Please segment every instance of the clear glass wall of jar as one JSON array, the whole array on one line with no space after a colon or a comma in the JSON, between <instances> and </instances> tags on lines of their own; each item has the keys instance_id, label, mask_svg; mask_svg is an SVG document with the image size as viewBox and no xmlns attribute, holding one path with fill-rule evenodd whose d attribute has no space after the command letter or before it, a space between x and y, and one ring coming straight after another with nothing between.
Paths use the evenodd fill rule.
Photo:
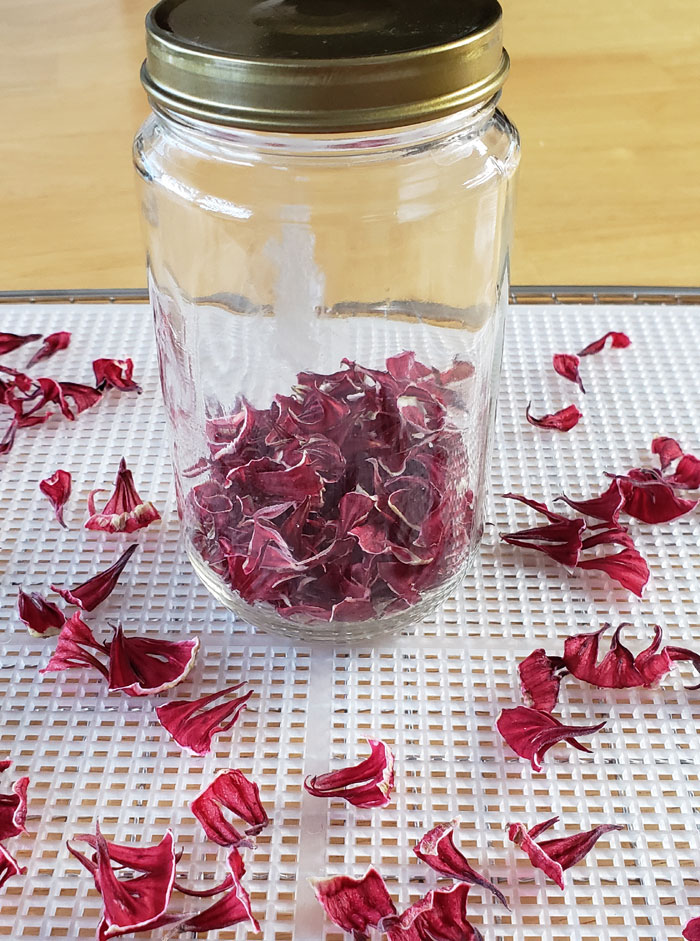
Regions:
<instances>
[{"instance_id":1,"label":"clear glass wall of jar","mask_svg":"<svg viewBox=\"0 0 700 941\"><path fill-rule=\"evenodd\" d=\"M519 157L518 133L496 106L498 95L477 106L436 120L391 130L323 135L255 132L218 126L159 109L144 123L135 143L164 398L172 434L178 504L191 561L203 582L220 601L255 625L290 635L320 638L362 638L403 627L424 617L454 589L473 559L481 534L506 309L513 180Z\"/></svg>"}]
</instances>

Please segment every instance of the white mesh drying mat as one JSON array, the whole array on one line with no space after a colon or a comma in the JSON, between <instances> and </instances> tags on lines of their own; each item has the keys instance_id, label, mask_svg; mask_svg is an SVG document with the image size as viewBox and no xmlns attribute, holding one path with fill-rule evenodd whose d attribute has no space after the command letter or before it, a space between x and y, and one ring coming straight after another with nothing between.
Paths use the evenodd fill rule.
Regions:
<instances>
[{"instance_id":1,"label":"white mesh drying mat","mask_svg":"<svg viewBox=\"0 0 700 941\"><path fill-rule=\"evenodd\" d=\"M220 768L237 767L258 782L272 822L247 858L247 882L265 941L337 941L343 936L325 921L306 879L312 875L359 874L374 863L402 908L438 883L436 877L410 850L423 831L460 814L459 844L472 863L496 882L512 902L510 914L477 888L470 895L472 917L487 941L679 941L684 922L700 912L699 693L684 690L690 673L673 673L660 690L602 691L569 682L560 714L575 723L609 720L589 755L557 746L538 775L507 748L493 727L500 708L520 702L516 663L538 645L558 653L566 636L609 620L635 623L626 636L633 646L650 636L648 625L660 623L672 643L700 646L700 518L697 513L660 527L631 524L636 541L649 563L653 577L641 602L593 571L572 577L542 556L499 544L497 535L531 520L527 510L497 497L510 490L547 500L562 491L580 497L600 491L605 469L621 471L649 460L648 446L656 433L679 437L688 450L700 453L700 312L691 306L514 306L509 319L486 535L480 560L458 594L413 634L354 649L307 646L259 634L214 603L194 577L180 544L150 315L146 305L7 305L0 308L0 329L24 333L72 330L72 346L46 365L48 374L89 382L93 357L133 355L143 396L112 394L72 425L57 422L21 433L0 466L0 604L2 613L0 754L13 759L12 776L30 776L28 833L9 844L29 872L8 882L0 895L0 937L19 939L93 938L101 906L91 880L65 849L65 839L100 824L117 842L158 841L170 825L184 853L178 872L186 880L222 877L226 852L205 841L187 805ZM188 757L158 727L150 700L107 695L100 679L80 670L40 676L54 641L30 638L16 615L16 588L47 592L50 581L73 585L113 559L126 539L83 530L86 495L96 485L110 485L122 453L133 470L139 490L162 511L163 522L135 535L141 547L110 599L91 622L121 621L127 631L166 636L198 634L203 646L189 689L207 693L245 679L255 694L236 729L217 738L214 752L204 760ZM303 776L365 757L367 735L390 742L397 759L397 791L385 810L362 810L309 797L302 788ZM628 829L604 837L584 863L567 872L563 893L505 839L509 820L533 824L559 813L559 833L616 821ZM634 340L630 349L604 352L586 362L586 397L549 368L553 351L574 351L609 329L626 330ZM66 531L60 530L36 484L60 466L75 475ZM576 401L585 413L582 424L570 434L544 433L524 422L527 401L537 415ZM256 937L241 927L212 934L219 939Z\"/></svg>"}]
</instances>

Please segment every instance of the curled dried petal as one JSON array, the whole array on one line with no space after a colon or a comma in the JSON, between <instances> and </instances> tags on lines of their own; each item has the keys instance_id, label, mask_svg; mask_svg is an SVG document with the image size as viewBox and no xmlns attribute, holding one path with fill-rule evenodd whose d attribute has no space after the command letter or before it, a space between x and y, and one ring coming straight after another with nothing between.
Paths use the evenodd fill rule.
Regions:
<instances>
[{"instance_id":1,"label":"curled dried petal","mask_svg":"<svg viewBox=\"0 0 700 941\"><path fill-rule=\"evenodd\" d=\"M142 391L140 386L134 382L132 378L134 365L130 357L124 360L101 358L92 362L97 388L101 390L107 387L112 387L122 391L136 391L139 395Z\"/></svg>"},{"instance_id":2,"label":"curled dried petal","mask_svg":"<svg viewBox=\"0 0 700 941\"><path fill-rule=\"evenodd\" d=\"M510 840L524 850L535 868L539 868L563 890L564 888L563 871L572 867L587 855L599 839L608 832L624 829L618 825L607 824L598 826L589 831L580 832L569 837L546 840L536 844L535 838L555 824L559 818L554 817L528 831L522 823L510 824L508 834Z\"/></svg>"},{"instance_id":3,"label":"curled dried petal","mask_svg":"<svg viewBox=\"0 0 700 941\"><path fill-rule=\"evenodd\" d=\"M66 400L72 399L74 406L79 414L98 403L101 398L101 393L92 387L84 384L63 381L59 381L57 384L60 388L60 393L57 398L49 399L58 403L64 416L72 420L74 416ZM37 380L41 383L41 379Z\"/></svg>"},{"instance_id":4,"label":"curled dried petal","mask_svg":"<svg viewBox=\"0 0 700 941\"><path fill-rule=\"evenodd\" d=\"M41 346L34 354L27 364L26 368L30 368L38 362L51 357L56 353L65 349L70 345L71 333L66 331L61 331L49 335L45 337Z\"/></svg>"},{"instance_id":5,"label":"curled dried petal","mask_svg":"<svg viewBox=\"0 0 700 941\"><path fill-rule=\"evenodd\" d=\"M304 782L305 789L314 796L328 798L342 798L352 805L365 808L387 806L390 802L394 784L394 757L388 746L380 741L367 739L371 752L370 756L358 765L337 771L309 777Z\"/></svg>"},{"instance_id":6,"label":"curled dried petal","mask_svg":"<svg viewBox=\"0 0 700 941\"><path fill-rule=\"evenodd\" d=\"M227 860L231 875L232 889L224 896L208 908L189 918L179 926L180 932L205 932L228 928L245 921L249 921L254 931L259 933L261 929L259 924L252 913L249 895L240 882L245 872L243 861L238 850L234 848L229 855Z\"/></svg>"},{"instance_id":7,"label":"curled dried petal","mask_svg":"<svg viewBox=\"0 0 700 941\"><path fill-rule=\"evenodd\" d=\"M521 530L507 534L501 534L501 539L509 544L542 552L561 564L572 567L577 563L582 545L581 533L585 528L585 521L581 519L570 519L550 509L543 503L529 499L520 494L506 493L503 498L518 501L544 515L551 521L550 525Z\"/></svg>"},{"instance_id":8,"label":"curled dried petal","mask_svg":"<svg viewBox=\"0 0 700 941\"><path fill-rule=\"evenodd\" d=\"M562 676L566 671L562 658L548 656L543 648L534 651L524 660L519 665L519 673L522 693L529 705L534 709L551 713L557 704Z\"/></svg>"},{"instance_id":9,"label":"curled dried petal","mask_svg":"<svg viewBox=\"0 0 700 941\"><path fill-rule=\"evenodd\" d=\"M606 623L597 631L579 634L569 638L565 642L563 661L569 672L578 679L603 688L654 687L672 668L672 659L666 650L660 650L662 632L660 627L656 626L653 640L649 646L635 657L619 640L625 624L620 624L613 633L609 650L598 664L600 637L612 626Z\"/></svg>"},{"instance_id":10,"label":"curled dried petal","mask_svg":"<svg viewBox=\"0 0 700 941\"><path fill-rule=\"evenodd\" d=\"M208 839L222 846L236 846L246 842L245 837L229 823L222 810L227 809L249 825L244 834L255 837L270 822L261 802L257 784L249 780L238 769L231 769L220 774L191 804L192 811L203 827Z\"/></svg>"},{"instance_id":11,"label":"curled dried petal","mask_svg":"<svg viewBox=\"0 0 700 941\"><path fill-rule=\"evenodd\" d=\"M651 445L651 452L659 456L662 471L666 470L674 461L682 456L684 452L677 441L669 437L661 436L653 439Z\"/></svg>"},{"instance_id":12,"label":"curled dried petal","mask_svg":"<svg viewBox=\"0 0 700 941\"><path fill-rule=\"evenodd\" d=\"M132 472L128 469L122 456L117 474L114 492L101 512L96 511L94 497L98 490L92 491L88 498L89 519L85 523L85 529L131 533L147 526L161 518L153 504L142 500L135 488Z\"/></svg>"},{"instance_id":13,"label":"curled dried petal","mask_svg":"<svg viewBox=\"0 0 700 941\"><path fill-rule=\"evenodd\" d=\"M541 771L541 763L547 751L555 744L564 741L581 751L590 751L590 749L578 742L577 738L582 735L589 735L599 731L605 726L605 722L590 726L571 726L565 725L548 713L522 706L502 710L496 724L501 735L507 743L519 756L529 760L534 771Z\"/></svg>"},{"instance_id":14,"label":"curled dried petal","mask_svg":"<svg viewBox=\"0 0 700 941\"><path fill-rule=\"evenodd\" d=\"M514 500L523 504L533 509L537 512L545 516L553 523L560 522L567 522L568 518L561 514L549 509L546 504L525 497L524 495L509 492L502 495L504 499Z\"/></svg>"},{"instance_id":15,"label":"curled dried petal","mask_svg":"<svg viewBox=\"0 0 700 941\"><path fill-rule=\"evenodd\" d=\"M579 368L580 362L579 357L573 354L553 354L553 366L556 372L563 377L577 384L584 394L585 390L579 372Z\"/></svg>"},{"instance_id":16,"label":"curled dried petal","mask_svg":"<svg viewBox=\"0 0 700 941\"><path fill-rule=\"evenodd\" d=\"M611 555L598 557L578 562L577 567L581 569L601 570L624 588L641 597L644 588L648 582L650 573L647 563L638 551L632 547L626 547L621 552Z\"/></svg>"},{"instance_id":17,"label":"curled dried petal","mask_svg":"<svg viewBox=\"0 0 700 941\"><path fill-rule=\"evenodd\" d=\"M160 723L179 745L197 755L203 756L210 751L213 735L227 731L236 723L248 700L252 695L252 690L241 696L207 709L210 703L240 689L245 684L241 683L232 687L221 690L195 700L175 700L158 707L156 711Z\"/></svg>"},{"instance_id":18,"label":"curled dried petal","mask_svg":"<svg viewBox=\"0 0 700 941\"><path fill-rule=\"evenodd\" d=\"M78 611L71 618L66 621L61 630L56 648L46 667L42 669L40 673L57 672L76 667L92 667L107 678L108 672L104 664L88 651L93 649L104 655L108 654L107 648L96 640L88 625L83 622Z\"/></svg>"},{"instance_id":19,"label":"curled dried petal","mask_svg":"<svg viewBox=\"0 0 700 941\"><path fill-rule=\"evenodd\" d=\"M72 480L70 473L62 469L58 469L49 477L39 482L39 488L42 493L47 496L54 508L56 518L62 527L66 527L63 517L63 509L70 496Z\"/></svg>"},{"instance_id":20,"label":"curled dried petal","mask_svg":"<svg viewBox=\"0 0 700 941\"><path fill-rule=\"evenodd\" d=\"M98 931L99 940L152 929L181 920L182 916L173 916L166 914L175 881L176 861L172 832L168 830L162 841L154 847L122 847L106 841L97 824L95 837L79 837L97 850L94 864L68 842L68 849L92 874L103 901L103 918ZM118 879L111 863L133 866L140 874L130 879Z\"/></svg>"},{"instance_id":21,"label":"curled dried petal","mask_svg":"<svg viewBox=\"0 0 700 941\"><path fill-rule=\"evenodd\" d=\"M700 488L700 459L691 454L686 454L681 457L674 473L663 478L665 482L679 488L689 490L695 490Z\"/></svg>"},{"instance_id":22,"label":"curled dried petal","mask_svg":"<svg viewBox=\"0 0 700 941\"><path fill-rule=\"evenodd\" d=\"M627 475L617 475L624 498L624 511L629 515L646 523L657 524L673 520L693 510L697 504L697 500L685 500L676 496L673 485L660 476L658 472L650 469L636 468L629 471Z\"/></svg>"},{"instance_id":23,"label":"curled dried petal","mask_svg":"<svg viewBox=\"0 0 700 941\"><path fill-rule=\"evenodd\" d=\"M466 859L454 844L454 836L455 823L438 825L423 836L413 849L414 854L437 872L458 881L478 885L490 892L508 909L508 904L502 892L491 882L472 868Z\"/></svg>"},{"instance_id":24,"label":"curled dried petal","mask_svg":"<svg viewBox=\"0 0 700 941\"><path fill-rule=\"evenodd\" d=\"M0 845L0 889L12 877L16 875L22 875L26 873L26 867L21 867L15 858L9 852L6 848Z\"/></svg>"},{"instance_id":25,"label":"curled dried petal","mask_svg":"<svg viewBox=\"0 0 700 941\"><path fill-rule=\"evenodd\" d=\"M29 632L33 636L42 637L51 636L59 633L66 620L62 611L54 604L45 600L42 595L35 593L27 594L20 589L18 593L18 610L20 619L26 624Z\"/></svg>"},{"instance_id":26,"label":"curled dried petal","mask_svg":"<svg viewBox=\"0 0 700 941\"><path fill-rule=\"evenodd\" d=\"M86 611L91 611L104 601L112 592L116 586L123 570L137 548L137 544L132 544L125 551L110 567L72 589L66 589L55 585L51 585L52 590L56 592L69 603L77 606Z\"/></svg>"},{"instance_id":27,"label":"curled dried petal","mask_svg":"<svg viewBox=\"0 0 700 941\"><path fill-rule=\"evenodd\" d=\"M626 334L621 332L609 331L603 337L588 344L583 350L579 351L578 356L582 357L598 353L604 349L606 342L609 337L612 341L611 348L625 348L631 345L631 340Z\"/></svg>"},{"instance_id":28,"label":"curled dried petal","mask_svg":"<svg viewBox=\"0 0 700 941\"><path fill-rule=\"evenodd\" d=\"M467 919L467 899L469 891L468 885L458 883L452 887L432 890L423 898L403 912L399 918L390 917L384 920L389 941L483 941L482 936Z\"/></svg>"},{"instance_id":29,"label":"curled dried petal","mask_svg":"<svg viewBox=\"0 0 700 941\"><path fill-rule=\"evenodd\" d=\"M325 879L312 879L312 886L318 900L331 920L343 930L353 935L354 941L368 941L368 928L377 928L382 920L396 914L396 910L383 879L372 866L360 880L345 876L337 876Z\"/></svg>"},{"instance_id":30,"label":"curled dried petal","mask_svg":"<svg viewBox=\"0 0 700 941\"><path fill-rule=\"evenodd\" d=\"M26 344L41 339L41 334L18 335L11 333L0 333L0 355L5 355Z\"/></svg>"},{"instance_id":31,"label":"curled dried petal","mask_svg":"<svg viewBox=\"0 0 700 941\"><path fill-rule=\"evenodd\" d=\"M27 790L29 783L29 777L22 777L13 784L11 794L0 794L0 841L14 837L26 831L25 823L27 814Z\"/></svg>"},{"instance_id":32,"label":"curled dried petal","mask_svg":"<svg viewBox=\"0 0 700 941\"><path fill-rule=\"evenodd\" d=\"M500 538L508 544L541 552L563 565L573 567L577 565L582 545L581 533L585 527L585 522L581 519L571 519L509 534L502 534Z\"/></svg>"},{"instance_id":33,"label":"curled dried petal","mask_svg":"<svg viewBox=\"0 0 700 941\"><path fill-rule=\"evenodd\" d=\"M178 685L189 674L194 665L200 643L198 638L180 641L170 641L159 638L137 637L126 637L120 625L114 628L114 636L109 645L109 689L123 692L131 696L153 695Z\"/></svg>"},{"instance_id":34,"label":"curled dried petal","mask_svg":"<svg viewBox=\"0 0 700 941\"><path fill-rule=\"evenodd\" d=\"M538 419L532 416L530 412L531 403L529 403L526 409L526 418L529 423L535 426L542 428L555 430L563 432L567 432L577 425L582 416L580 410L573 404L554 413L546 414Z\"/></svg>"},{"instance_id":35,"label":"curled dried petal","mask_svg":"<svg viewBox=\"0 0 700 941\"><path fill-rule=\"evenodd\" d=\"M614 479L607 490L600 496L580 501L573 500L565 495L555 498L564 502L569 506L584 516L588 516L608 522L617 523L619 515L624 505L624 497L621 491L619 481Z\"/></svg>"}]
</instances>

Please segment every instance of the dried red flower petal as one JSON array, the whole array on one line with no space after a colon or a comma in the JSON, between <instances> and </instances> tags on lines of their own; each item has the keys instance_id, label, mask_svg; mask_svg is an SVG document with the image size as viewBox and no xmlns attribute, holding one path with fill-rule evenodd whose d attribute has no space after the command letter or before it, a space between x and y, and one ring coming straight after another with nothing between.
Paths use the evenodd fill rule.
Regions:
<instances>
[{"instance_id":1,"label":"dried red flower petal","mask_svg":"<svg viewBox=\"0 0 700 941\"><path fill-rule=\"evenodd\" d=\"M513 708L503 709L496 723L499 732L506 742L519 756L529 760L534 771L541 772L541 763L547 751L555 744L564 741L581 751L590 752L589 748L576 741L579 736L592 734L599 731L605 726L605 722L590 726L569 726L562 723L555 717L545 712L522 706Z\"/></svg>"},{"instance_id":2,"label":"dried red flower petal","mask_svg":"<svg viewBox=\"0 0 700 941\"><path fill-rule=\"evenodd\" d=\"M247 842L244 835L229 823L223 813L224 809L230 811L249 825L244 834L251 837L259 834L269 822L268 817L261 803L257 783L248 780L238 769L231 769L218 775L212 783L191 802L192 812L202 825L208 839L222 846L236 846Z\"/></svg>"},{"instance_id":3,"label":"dried red flower petal","mask_svg":"<svg viewBox=\"0 0 700 941\"><path fill-rule=\"evenodd\" d=\"M57 381L48 377L40 377L35 380L25 377L21 377L29 383L33 391L27 395L26 401L36 400L36 404L25 416L31 416L38 412L48 404L54 403L58 405L64 417L71 421L75 420L76 415L68 400L72 399L74 407L79 414L97 403L101 398L101 393L90 386L71 382ZM15 382L19 381L16 376Z\"/></svg>"},{"instance_id":4,"label":"dried red flower petal","mask_svg":"<svg viewBox=\"0 0 700 941\"><path fill-rule=\"evenodd\" d=\"M595 354L603 350L608 339L611 338L611 348L626 348L631 344L631 340L626 334L621 332L610 331L601 338L588 344L585 348L578 353L579 357Z\"/></svg>"},{"instance_id":5,"label":"dried red flower petal","mask_svg":"<svg viewBox=\"0 0 700 941\"><path fill-rule=\"evenodd\" d=\"M563 432L567 432L577 425L582 416L580 410L573 404L554 413L545 415L539 418L532 416L530 412L531 403L529 403L526 409L526 418L529 423L535 426L547 429L557 430Z\"/></svg>"},{"instance_id":6,"label":"dried red flower petal","mask_svg":"<svg viewBox=\"0 0 700 941\"><path fill-rule=\"evenodd\" d=\"M42 493L47 496L54 508L56 518L62 527L67 528L63 518L63 509L70 496L72 480L70 473L62 469L58 469L49 477L39 482L39 488Z\"/></svg>"},{"instance_id":7,"label":"dried red flower petal","mask_svg":"<svg viewBox=\"0 0 700 941\"><path fill-rule=\"evenodd\" d=\"M27 790L29 783L29 777L22 777L13 784L11 794L0 794L0 841L14 837L26 831L25 823L27 814Z\"/></svg>"},{"instance_id":8,"label":"dried red flower petal","mask_svg":"<svg viewBox=\"0 0 700 941\"><path fill-rule=\"evenodd\" d=\"M404 911L399 918L388 917L384 921L389 941L483 941L482 936L467 919L467 901L469 890L468 885L458 883L452 887L432 890L424 897Z\"/></svg>"},{"instance_id":9,"label":"dried red flower petal","mask_svg":"<svg viewBox=\"0 0 700 941\"><path fill-rule=\"evenodd\" d=\"M168 830L162 841L155 846L141 847L128 846L122 847L106 841L96 824L96 834L79 836L79 840L86 842L96 850L96 862L91 861L67 843L70 852L93 876L95 884L103 899L103 917L98 930L98 940L149 930L182 920L182 915L175 916L166 914L175 881L176 861L172 832ZM118 879L112 866L112 862L132 868L140 874L130 879Z\"/></svg>"},{"instance_id":10,"label":"dried red flower petal","mask_svg":"<svg viewBox=\"0 0 700 941\"><path fill-rule=\"evenodd\" d=\"M368 929L378 927L383 919L396 914L396 910L383 879L374 868L370 867L365 875L359 880L344 875L311 881L316 897L330 919L343 930L351 934L354 941L369 941Z\"/></svg>"},{"instance_id":11,"label":"dried red flower petal","mask_svg":"<svg viewBox=\"0 0 700 941\"><path fill-rule=\"evenodd\" d=\"M104 601L112 592L116 586L121 574L137 547L137 544L132 544L125 551L110 567L94 576L72 589L67 589L51 584L51 589L56 592L69 603L87 611L91 611Z\"/></svg>"},{"instance_id":12,"label":"dried red flower petal","mask_svg":"<svg viewBox=\"0 0 700 941\"><path fill-rule=\"evenodd\" d=\"M555 511L550 510L544 503L527 498L523 495L509 492L502 495L504 499L510 499L521 503L533 509L537 512L545 516L553 523L569 521L567 517Z\"/></svg>"},{"instance_id":13,"label":"dried red flower petal","mask_svg":"<svg viewBox=\"0 0 700 941\"><path fill-rule=\"evenodd\" d=\"M581 533L585 526L585 522L580 519L573 519L562 522L520 531L510 534L502 534L501 539L508 544L541 552L558 562L568 567L573 567L577 564L582 544Z\"/></svg>"},{"instance_id":14,"label":"dried red flower petal","mask_svg":"<svg viewBox=\"0 0 700 941\"><path fill-rule=\"evenodd\" d=\"M636 549L626 529L614 523L607 525L604 532L597 532L583 540L582 534L586 527L584 519L570 519L549 509L545 504L525 498L521 495L509 493L503 496L508 499L515 499L543 514L552 521L550 525L500 535L501 539L509 544L542 552L564 565L586 569L600 569L627 589L640 596L649 576L649 570L647 564ZM622 484L615 480L619 488L613 486L600 497L587 501L575 502L566 497L559 498L592 516L616 518L620 510ZM623 551L612 556L594 557L580 562L581 552L604 544L614 544L624 546Z\"/></svg>"},{"instance_id":15,"label":"dried red flower petal","mask_svg":"<svg viewBox=\"0 0 700 941\"><path fill-rule=\"evenodd\" d=\"M11 333L0 333L0 355L4 355L11 352L27 343L41 339L42 335L40 334L19 335Z\"/></svg>"},{"instance_id":16,"label":"dried red flower petal","mask_svg":"<svg viewBox=\"0 0 700 941\"><path fill-rule=\"evenodd\" d=\"M656 471L650 469L636 468L629 471L627 475L615 475L624 497L624 511L632 517L647 523L656 524L670 521L684 515L694 509L698 501L681 499L675 495L673 485Z\"/></svg>"},{"instance_id":17,"label":"dried red flower petal","mask_svg":"<svg viewBox=\"0 0 700 941\"><path fill-rule=\"evenodd\" d=\"M573 568L578 561L582 545L581 534L586 527L584 520L569 518L548 508L545 504L535 500L531 500L518 493L506 493L502 496L507 500L515 500L528 506L547 517L552 523L548 526L537 526L532 529L521 529L513 533L501 534L501 539L510 545L542 552L561 564Z\"/></svg>"},{"instance_id":18,"label":"dried red flower petal","mask_svg":"<svg viewBox=\"0 0 700 941\"><path fill-rule=\"evenodd\" d=\"M615 554L599 557L577 562L577 568L602 571L626 589L641 597L644 588L648 581L650 573L647 563L638 551L630 546Z\"/></svg>"},{"instance_id":19,"label":"dried red flower petal","mask_svg":"<svg viewBox=\"0 0 700 941\"><path fill-rule=\"evenodd\" d=\"M682 456L684 452L677 441L669 437L661 436L653 439L651 445L651 453L659 455L661 468L662 471L666 470L675 460Z\"/></svg>"},{"instance_id":20,"label":"dried red flower petal","mask_svg":"<svg viewBox=\"0 0 700 941\"><path fill-rule=\"evenodd\" d=\"M454 844L453 836L455 827L455 823L439 825L424 835L413 848L414 854L438 873L459 881L480 886L493 894L505 907L509 908L507 901L503 894L494 884L474 870L463 855Z\"/></svg>"},{"instance_id":21,"label":"dried red flower petal","mask_svg":"<svg viewBox=\"0 0 700 941\"><path fill-rule=\"evenodd\" d=\"M83 647L93 649L105 655L109 654L107 648L96 640L88 625L83 622L78 611L70 619L66 620L59 635L56 648L48 663L40 672L57 672L75 667L93 667L107 679L108 673L107 668L92 654Z\"/></svg>"},{"instance_id":22,"label":"dried red flower petal","mask_svg":"<svg viewBox=\"0 0 700 941\"><path fill-rule=\"evenodd\" d=\"M12 761L7 759L2 759L4 760L0 760L0 773L2 773L9 769L12 765Z\"/></svg>"},{"instance_id":23,"label":"dried red flower petal","mask_svg":"<svg viewBox=\"0 0 700 941\"><path fill-rule=\"evenodd\" d=\"M585 393L585 389L582 382L579 371L580 362L579 357L573 354L554 354L552 359L554 370L561 376L577 384L583 393Z\"/></svg>"},{"instance_id":24,"label":"dried red flower petal","mask_svg":"<svg viewBox=\"0 0 700 941\"><path fill-rule=\"evenodd\" d=\"M134 365L130 357L123 360L104 358L93 361L93 369L95 376L97 389L102 390L107 387L112 387L122 391L136 391L139 395L142 391L140 386L134 382L132 378Z\"/></svg>"},{"instance_id":25,"label":"dried red flower petal","mask_svg":"<svg viewBox=\"0 0 700 941\"><path fill-rule=\"evenodd\" d=\"M562 658L548 656L543 648L535 650L519 664L519 673L522 693L528 704L534 709L551 713L557 704L562 676L566 669Z\"/></svg>"},{"instance_id":26,"label":"dried red flower petal","mask_svg":"<svg viewBox=\"0 0 700 941\"><path fill-rule=\"evenodd\" d=\"M65 349L70 345L71 333L66 331L61 331L45 337L41 346L30 359L25 368L30 368L41 360L48 359L56 353Z\"/></svg>"},{"instance_id":27,"label":"dried red flower petal","mask_svg":"<svg viewBox=\"0 0 700 941\"><path fill-rule=\"evenodd\" d=\"M12 877L16 875L22 875L26 873L26 867L21 867L15 858L9 852L6 848L0 845L0 889Z\"/></svg>"},{"instance_id":28,"label":"dried red flower petal","mask_svg":"<svg viewBox=\"0 0 700 941\"><path fill-rule=\"evenodd\" d=\"M551 521L550 525L521 530L508 534L501 534L501 539L509 544L542 552L561 564L571 567L575 566L578 560L582 544L581 534L587 524L581 519L570 519L551 510L543 503L529 499L520 494L508 493L503 495L505 499L513 499L526 505L544 515Z\"/></svg>"},{"instance_id":29,"label":"dried red flower petal","mask_svg":"<svg viewBox=\"0 0 700 941\"><path fill-rule=\"evenodd\" d=\"M608 522L617 523L621 511L624 505L624 497L621 491L619 481L614 479L607 490L600 496L580 501L573 500L565 495L558 496L555 500L560 500L584 516L588 516Z\"/></svg>"},{"instance_id":30,"label":"dried red flower petal","mask_svg":"<svg viewBox=\"0 0 700 941\"><path fill-rule=\"evenodd\" d=\"M688 941L700 941L700 917L696 917L688 922L682 932L682 937Z\"/></svg>"},{"instance_id":31,"label":"dried red flower petal","mask_svg":"<svg viewBox=\"0 0 700 941\"><path fill-rule=\"evenodd\" d=\"M682 489L693 490L700 488L700 459L691 454L685 454L681 458L674 473L665 477L664 480L667 483Z\"/></svg>"},{"instance_id":32,"label":"dried red flower petal","mask_svg":"<svg viewBox=\"0 0 700 941\"><path fill-rule=\"evenodd\" d=\"M169 641L161 638L135 637L126 637L120 625L114 629L114 636L108 647L110 659L108 681L110 690L121 691L130 696L153 695L175 686L185 679L194 665L200 643L198 638L180 641Z\"/></svg>"},{"instance_id":33,"label":"dried red flower petal","mask_svg":"<svg viewBox=\"0 0 700 941\"><path fill-rule=\"evenodd\" d=\"M313 796L327 798L342 798L352 805L364 808L385 807L390 803L394 784L394 757L388 746L381 741L366 739L372 752L369 757L355 766L306 778L304 788Z\"/></svg>"},{"instance_id":34,"label":"dried red flower petal","mask_svg":"<svg viewBox=\"0 0 700 941\"><path fill-rule=\"evenodd\" d=\"M221 690L195 700L174 700L157 708L156 713L161 724L181 747L201 756L205 755L210 751L213 735L227 731L236 723L248 700L252 695L252 690L243 695L232 700L210 708L206 708L210 703L241 688L244 684L240 683L232 687Z\"/></svg>"},{"instance_id":35,"label":"dried red flower petal","mask_svg":"<svg viewBox=\"0 0 700 941\"><path fill-rule=\"evenodd\" d=\"M72 399L76 409L79 414L91 407L101 400L102 396L100 392L92 387L84 384L65 381L59 381L59 385L64 399Z\"/></svg>"},{"instance_id":36,"label":"dried red flower petal","mask_svg":"<svg viewBox=\"0 0 700 941\"><path fill-rule=\"evenodd\" d=\"M612 626L606 623L597 631L575 635L565 640L563 662L569 672L578 679L603 688L616 688L653 687L672 669L672 661L666 650L660 650L662 635L661 628L656 625L653 642L635 657L619 640L624 624L620 624L613 633L609 650L598 664L600 637Z\"/></svg>"},{"instance_id":37,"label":"dried red flower petal","mask_svg":"<svg viewBox=\"0 0 700 941\"><path fill-rule=\"evenodd\" d=\"M187 473L209 472L209 479L189 491L186 509L195 520L194 545L203 558L245 603L269 606L277 615L294 620L361 621L404 610L451 576L469 543L473 494L459 490L466 462L462 437L446 413L453 394L444 381L463 382L472 368L457 362L444 375L418 362L411 352L388 358L386 371L370 370L348 361L334 374L300 373L291 395L277 395L268 409L256 409L241 399L231 415L208 419L209 454L197 461Z\"/></svg>"},{"instance_id":38,"label":"dried red flower petal","mask_svg":"<svg viewBox=\"0 0 700 941\"><path fill-rule=\"evenodd\" d=\"M85 529L112 532L122 532L131 533L147 526L161 518L153 504L142 500L135 488L132 472L128 469L122 456L117 474L114 492L101 512L95 512L94 494L100 492L99 488L90 493L88 499L89 518L85 524Z\"/></svg>"},{"instance_id":39,"label":"dried red flower petal","mask_svg":"<svg viewBox=\"0 0 700 941\"><path fill-rule=\"evenodd\" d=\"M224 896L202 912L190 917L183 923L179 927L180 932L204 932L228 928L245 921L250 921L254 932L260 932L260 926L252 913L249 895L242 885L241 880L245 872L243 861L238 850L234 848L230 853L227 860L231 872L233 888Z\"/></svg>"},{"instance_id":40,"label":"dried red flower petal","mask_svg":"<svg viewBox=\"0 0 700 941\"><path fill-rule=\"evenodd\" d=\"M59 633L66 620L62 611L54 604L45 600L42 595L35 593L28 594L19 589L18 596L18 610L20 619L26 624L29 632L33 636L42 637L51 636Z\"/></svg>"},{"instance_id":41,"label":"dried red flower petal","mask_svg":"<svg viewBox=\"0 0 700 941\"><path fill-rule=\"evenodd\" d=\"M564 888L563 871L572 867L587 855L601 837L608 832L625 829L621 826L608 824L598 826L589 831L581 832L568 837L547 840L536 843L534 838L555 824L559 818L554 817L528 831L523 824L518 823L509 825L508 838L525 851L535 868L539 868L563 890Z\"/></svg>"}]
</instances>

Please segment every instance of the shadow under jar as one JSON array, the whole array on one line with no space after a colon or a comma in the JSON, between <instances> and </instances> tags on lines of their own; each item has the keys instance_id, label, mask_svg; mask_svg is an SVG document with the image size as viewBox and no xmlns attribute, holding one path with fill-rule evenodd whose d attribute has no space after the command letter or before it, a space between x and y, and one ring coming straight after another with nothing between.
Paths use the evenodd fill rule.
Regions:
<instances>
[{"instance_id":1,"label":"shadow under jar","mask_svg":"<svg viewBox=\"0 0 700 941\"><path fill-rule=\"evenodd\" d=\"M507 303L512 184L519 158L518 134L496 105L509 63L501 42L501 11L495 0L401 0L381 4L344 0L163 0L147 16L147 57L141 75L154 110L134 140L162 383L172 439L178 506L192 565L213 596L257 627L308 639L361 639L406 626L428 615L461 581L479 546Z\"/></svg>"}]
</instances>

